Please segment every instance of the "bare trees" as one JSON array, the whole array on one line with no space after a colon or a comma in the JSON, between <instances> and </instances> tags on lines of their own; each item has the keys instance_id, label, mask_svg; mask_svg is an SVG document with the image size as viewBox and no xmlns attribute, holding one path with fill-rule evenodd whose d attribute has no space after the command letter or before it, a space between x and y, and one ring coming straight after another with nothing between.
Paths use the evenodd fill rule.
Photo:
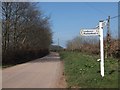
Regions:
<instances>
[{"instance_id":1,"label":"bare trees","mask_svg":"<svg viewBox=\"0 0 120 90\"><path fill-rule=\"evenodd\" d=\"M87 37L80 37L78 36L73 39L69 41L68 41L67 45L67 49L70 50L74 51L75 50L83 52L85 52L97 54L99 53L99 42L98 44L99 40L97 38Z\"/></svg>"},{"instance_id":2,"label":"bare trees","mask_svg":"<svg viewBox=\"0 0 120 90\"><path fill-rule=\"evenodd\" d=\"M73 50L72 51L77 49L80 50L82 43L81 45L82 41L82 38L77 36L77 38L76 36L73 40L69 40L67 43L67 47L69 50ZM80 44L80 42L81 42L81 43Z\"/></svg>"},{"instance_id":3,"label":"bare trees","mask_svg":"<svg viewBox=\"0 0 120 90\"><path fill-rule=\"evenodd\" d=\"M25 2L3 2L2 5L2 32L3 38L2 42L3 54L13 51L17 51L25 49L34 50L44 50L49 49L49 45L50 45L52 41L52 34L50 26L49 18L43 15L42 11L38 10L33 3Z\"/></svg>"},{"instance_id":4,"label":"bare trees","mask_svg":"<svg viewBox=\"0 0 120 90\"><path fill-rule=\"evenodd\" d=\"M78 36L74 38L73 39L68 41L67 44L67 49L73 51L78 51L90 53L95 54L99 54L100 53L99 38L95 37L85 37L81 36L83 37ZM113 40L112 36L110 42L111 40L110 44L111 42L110 51L112 57L119 57L119 50L118 45L120 44L118 44L120 41L120 40L114 39ZM104 48L106 49L106 47L105 47L107 43L106 40L106 38L104 38ZM106 50L105 49L105 51L106 54ZM108 47L107 49L109 49Z\"/></svg>"}]
</instances>

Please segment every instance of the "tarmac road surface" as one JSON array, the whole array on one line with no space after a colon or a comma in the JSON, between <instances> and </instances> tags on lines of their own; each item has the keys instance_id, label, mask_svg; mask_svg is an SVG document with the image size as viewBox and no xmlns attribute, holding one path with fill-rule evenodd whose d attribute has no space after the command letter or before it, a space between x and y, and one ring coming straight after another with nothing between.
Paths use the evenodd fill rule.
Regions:
<instances>
[{"instance_id":1,"label":"tarmac road surface","mask_svg":"<svg viewBox=\"0 0 120 90\"><path fill-rule=\"evenodd\" d=\"M18 65L8 68L2 70L2 88L57 88L57 84L59 81L62 70L61 69L61 63L60 58L58 53L53 52L52 51L49 55L42 58L37 59L23 64Z\"/></svg>"}]
</instances>

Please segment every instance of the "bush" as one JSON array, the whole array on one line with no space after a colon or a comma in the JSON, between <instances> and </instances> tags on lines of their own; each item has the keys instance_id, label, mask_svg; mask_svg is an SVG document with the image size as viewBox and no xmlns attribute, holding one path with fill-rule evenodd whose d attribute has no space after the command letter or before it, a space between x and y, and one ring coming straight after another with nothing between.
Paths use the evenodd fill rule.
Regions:
<instances>
[{"instance_id":1,"label":"bush","mask_svg":"<svg viewBox=\"0 0 120 90\"><path fill-rule=\"evenodd\" d=\"M31 50L19 49L21 50L12 51L14 50L8 51L5 53L3 53L2 58L2 64L5 65L13 65L22 63L33 60L34 59L40 58L48 54L49 52L49 50L47 49L35 50Z\"/></svg>"}]
</instances>

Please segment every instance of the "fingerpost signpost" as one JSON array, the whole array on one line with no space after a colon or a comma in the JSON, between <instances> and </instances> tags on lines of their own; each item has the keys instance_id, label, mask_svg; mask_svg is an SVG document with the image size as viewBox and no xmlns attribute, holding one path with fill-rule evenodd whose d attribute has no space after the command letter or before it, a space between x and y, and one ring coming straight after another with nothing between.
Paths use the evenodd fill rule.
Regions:
<instances>
[{"instance_id":1,"label":"fingerpost signpost","mask_svg":"<svg viewBox=\"0 0 120 90\"><path fill-rule=\"evenodd\" d=\"M96 28L92 28L94 29L81 29L80 34L83 36L95 36L99 34L99 30Z\"/></svg>"},{"instance_id":2,"label":"fingerpost signpost","mask_svg":"<svg viewBox=\"0 0 120 90\"><path fill-rule=\"evenodd\" d=\"M103 27L105 27L107 22L105 21L99 21L99 24L97 28L91 29L82 29L80 30L80 34L83 36L99 36L100 38L100 59L101 57L100 62L101 76L104 77L104 51L103 38Z\"/></svg>"}]
</instances>

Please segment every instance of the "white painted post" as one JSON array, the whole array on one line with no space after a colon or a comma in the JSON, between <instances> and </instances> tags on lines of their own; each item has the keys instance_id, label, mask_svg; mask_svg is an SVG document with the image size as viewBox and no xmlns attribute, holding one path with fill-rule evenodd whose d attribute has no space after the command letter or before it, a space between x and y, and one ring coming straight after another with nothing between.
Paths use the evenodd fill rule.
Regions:
<instances>
[{"instance_id":1,"label":"white painted post","mask_svg":"<svg viewBox=\"0 0 120 90\"><path fill-rule=\"evenodd\" d=\"M104 77L104 51L103 38L103 21L99 21L99 26L100 38L100 51L101 55L100 53L101 60L100 64L101 72L101 76Z\"/></svg>"}]
</instances>

